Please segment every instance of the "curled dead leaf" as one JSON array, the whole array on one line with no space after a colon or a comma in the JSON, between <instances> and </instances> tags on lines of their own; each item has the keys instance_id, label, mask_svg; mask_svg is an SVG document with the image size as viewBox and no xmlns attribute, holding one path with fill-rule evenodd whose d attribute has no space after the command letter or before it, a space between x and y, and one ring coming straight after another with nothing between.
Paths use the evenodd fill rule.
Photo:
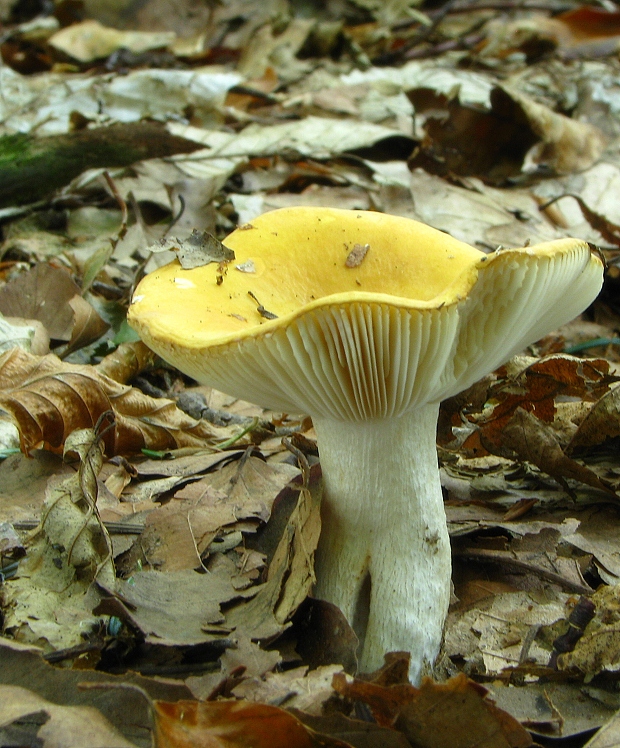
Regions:
<instances>
[{"instance_id":1,"label":"curled dead leaf","mask_svg":"<svg viewBox=\"0 0 620 748\"><path fill-rule=\"evenodd\" d=\"M505 445L516 453L520 459L526 460L540 468L560 482L566 488L566 479L574 479L616 497L615 492L609 487L590 469L565 455L552 428L524 409L519 406L503 430L503 440Z\"/></svg>"},{"instance_id":2,"label":"curled dead leaf","mask_svg":"<svg viewBox=\"0 0 620 748\"><path fill-rule=\"evenodd\" d=\"M606 145L606 138L598 128L588 123L578 121L553 111L548 107L511 88L505 86L494 89L491 95L492 106L498 110L506 108L508 98L512 103L514 110L512 114L516 119L524 117L539 141L528 150L523 166L523 171L529 171L543 165L558 174L566 174L584 170L593 164L601 155Z\"/></svg>"},{"instance_id":3,"label":"curled dead leaf","mask_svg":"<svg viewBox=\"0 0 620 748\"><path fill-rule=\"evenodd\" d=\"M172 400L151 398L136 389L119 383L99 373L95 367L64 363L52 354L42 357L32 355L19 349L12 349L0 357L0 406L8 412L19 429L22 451L27 452L38 447L60 452L69 434L76 429L93 427L102 413L112 409L115 416L115 428L104 437L107 455L137 453L144 448L163 450L187 446L204 447L213 443L214 433L211 426L204 421L196 421L179 410Z\"/></svg>"},{"instance_id":4,"label":"curled dead leaf","mask_svg":"<svg viewBox=\"0 0 620 748\"><path fill-rule=\"evenodd\" d=\"M308 748L352 748L349 744L336 739L315 733L290 714L274 706L240 701L211 702L181 701L176 703L155 702L156 731L159 747L170 748L208 746L214 748L244 748L251 745L255 748Z\"/></svg>"},{"instance_id":5,"label":"curled dead leaf","mask_svg":"<svg viewBox=\"0 0 620 748\"><path fill-rule=\"evenodd\" d=\"M455 748L466 748L483 745L489 748L526 748L534 743L530 736L517 720L499 708L487 697L488 691L461 674L442 684L436 683L429 678L424 679L419 689L409 685L396 685L388 687L358 680L348 682L344 674L335 674L333 688L342 696L368 704L378 724L393 727L402 731L412 744L424 748L442 748L449 745Z\"/></svg>"},{"instance_id":6,"label":"curled dead leaf","mask_svg":"<svg viewBox=\"0 0 620 748\"><path fill-rule=\"evenodd\" d=\"M31 715L42 713L47 717L36 731L37 744L64 746L70 748L87 745L93 748L136 748L136 744L123 737L97 709L91 706L65 706L51 702L21 686L0 685L0 720L4 728L26 719Z\"/></svg>"},{"instance_id":7,"label":"curled dead leaf","mask_svg":"<svg viewBox=\"0 0 620 748\"><path fill-rule=\"evenodd\" d=\"M6 316L37 320L43 324L53 340L69 342L65 353L75 350L99 338L108 327L93 308L81 295L81 290L67 271L44 263L40 263L11 281L0 289L0 312Z\"/></svg>"},{"instance_id":8,"label":"curled dead leaf","mask_svg":"<svg viewBox=\"0 0 620 748\"><path fill-rule=\"evenodd\" d=\"M568 452L582 448L595 446L620 435L620 384L616 384L612 389L600 398L580 424L568 447Z\"/></svg>"}]
</instances>

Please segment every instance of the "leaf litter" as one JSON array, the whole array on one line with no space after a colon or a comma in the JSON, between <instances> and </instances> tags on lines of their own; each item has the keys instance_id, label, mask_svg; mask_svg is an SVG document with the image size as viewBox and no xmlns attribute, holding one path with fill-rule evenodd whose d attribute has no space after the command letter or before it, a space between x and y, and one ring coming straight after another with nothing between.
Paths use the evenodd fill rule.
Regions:
<instances>
[{"instance_id":1,"label":"leaf litter","mask_svg":"<svg viewBox=\"0 0 620 748\"><path fill-rule=\"evenodd\" d=\"M50 719L18 739L65 745L92 743L77 705L93 705L119 732L105 744L150 745L153 728L161 745L246 745L250 737L268 745L530 745L531 735L572 736L581 744L620 707L613 688L619 671L618 424L617 191L617 12L573 3L568 10L429 7L361 0L305 18L289 2L222 3L201 21L184 2L171 14L153 0L118 24L114 9L87 10L88 20L8 17L3 71L2 134L29 133L37 138L156 118L171 133L192 142L183 153L69 175L61 190L48 189L34 209L18 197L4 209L0 307L8 325L1 327L0 394L8 455L0 467L1 554L3 627L1 689L6 708L27 703ZM438 445L453 550L455 593L436 679L417 688L405 683L406 659L395 655L369 679L354 678L356 637L338 610L312 598L313 554L320 530L320 475L308 419L266 412L189 382L134 341L124 322L127 301L140 274L170 260L172 250L191 263L232 261L221 241L230 230L277 206L322 204L387 211L424 221L487 251L574 235L600 245L610 267L602 296L587 319L567 326L442 406ZM143 704L140 730L122 720L124 701ZM343 247L343 261L358 267L366 247ZM95 677L115 686L80 692L76 686ZM594 606L593 618L575 627L585 599ZM21 729L19 709L6 717L7 729ZM93 430L106 411L111 427L104 435ZM150 693L120 690L119 680ZM148 716L148 703L155 704L157 728ZM577 348L598 358L566 355ZM34 683L18 673L41 673Z\"/></svg>"}]
</instances>

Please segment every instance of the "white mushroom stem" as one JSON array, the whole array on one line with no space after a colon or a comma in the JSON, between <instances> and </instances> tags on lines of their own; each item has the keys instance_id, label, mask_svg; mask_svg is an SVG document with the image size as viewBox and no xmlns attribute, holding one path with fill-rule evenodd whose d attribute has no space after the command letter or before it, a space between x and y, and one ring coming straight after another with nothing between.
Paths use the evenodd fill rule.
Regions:
<instances>
[{"instance_id":1,"label":"white mushroom stem","mask_svg":"<svg viewBox=\"0 0 620 748\"><path fill-rule=\"evenodd\" d=\"M451 555L437 461L436 442L438 404L428 404L397 417L351 422L314 418L324 479L321 534L316 562L317 585L314 595L338 605L361 639L360 670L369 671L382 666L385 652L400 650L411 651L410 677L415 684L433 663L439 651L450 595Z\"/></svg>"}]
</instances>

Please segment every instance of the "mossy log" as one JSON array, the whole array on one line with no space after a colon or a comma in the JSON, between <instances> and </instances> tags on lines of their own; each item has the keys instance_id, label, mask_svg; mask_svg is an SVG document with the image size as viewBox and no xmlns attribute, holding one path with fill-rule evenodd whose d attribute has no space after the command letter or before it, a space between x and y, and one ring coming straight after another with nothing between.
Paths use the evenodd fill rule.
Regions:
<instances>
[{"instance_id":1,"label":"mossy log","mask_svg":"<svg viewBox=\"0 0 620 748\"><path fill-rule=\"evenodd\" d=\"M22 205L45 199L88 168L110 168L126 166L141 160L191 152L203 147L198 143L170 134L164 125L152 122L125 123L92 129L86 129L55 136L38 137L30 134L13 134L0 136L0 208Z\"/></svg>"}]
</instances>

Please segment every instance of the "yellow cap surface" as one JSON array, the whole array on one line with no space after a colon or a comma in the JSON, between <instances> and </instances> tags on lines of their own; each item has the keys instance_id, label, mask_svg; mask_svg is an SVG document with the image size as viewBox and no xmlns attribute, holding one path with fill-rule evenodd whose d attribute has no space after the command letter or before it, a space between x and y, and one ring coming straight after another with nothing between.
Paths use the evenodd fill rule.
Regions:
<instances>
[{"instance_id":1,"label":"yellow cap surface","mask_svg":"<svg viewBox=\"0 0 620 748\"><path fill-rule=\"evenodd\" d=\"M257 311L258 303L281 320L297 315L306 307L338 300L361 301L380 295L394 297L383 301L421 307L449 302L459 293L465 294L472 282L472 271L484 253L435 229L411 220L374 212L302 207L277 210L263 215L229 235L223 243L235 252L235 260L227 264L224 270L215 263L187 270L174 263L154 271L142 281L134 297L129 320L140 329L146 323L153 334L174 336L191 346L221 343L239 335L254 334L256 326L265 326L269 321ZM349 268L345 262L356 246L369 248L359 265ZM248 264L255 272L245 272ZM459 279L456 288L448 288Z\"/></svg>"},{"instance_id":2,"label":"yellow cap surface","mask_svg":"<svg viewBox=\"0 0 620 748\"><path fill-rule=\"evenodd\" d=\"M527 248L506 250L487 255L439 231L408 219L371 212L317 208L288 208L267 213L233 232L224 242L237 256L224 267L213 263L185 271L175 262L150 274L138 286L127 318L145 342L165 359L199 381L273 409L355 420L397 415L420 404L443 399L463 389L548 332L571 320L592 302L602 286L603 265L583 240L564 239Z\"/></svg>"}]
</instances>

